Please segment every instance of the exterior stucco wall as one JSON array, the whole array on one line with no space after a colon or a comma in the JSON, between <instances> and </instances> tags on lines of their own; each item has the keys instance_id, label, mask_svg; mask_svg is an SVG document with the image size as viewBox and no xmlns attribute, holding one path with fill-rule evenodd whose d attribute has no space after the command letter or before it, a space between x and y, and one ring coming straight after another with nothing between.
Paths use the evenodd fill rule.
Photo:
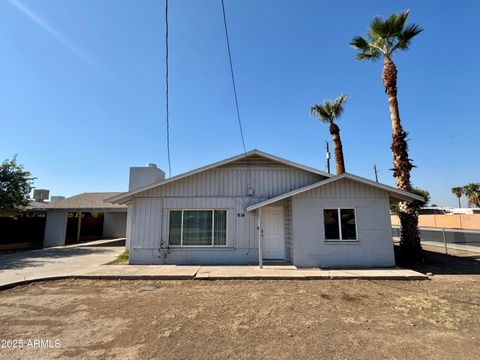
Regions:
<instances>
[{"instance_id":1,"label":"exterior stucco wall","mask_svg":"<svg viewBox=\"0 0 480 360\"><path fill-rule=\"evenodd\" d=\"M325 268L344 267L390 267L395 265L389 210L389 199L387 193L379 190L374 191L366 186L355 184L350 181L346 181L335 185L335 189L326 187L308 192L292 197L293 229L293 261L295 265L305 267L321 267ZM324 208L355 208L356 212L357 234L358 242L325 241L325 235L323 217ZM335 197L331 197L333 193L337 193Z\"/></svg>"},{"instance_id":2,"label":"exterior stucco wall","mask_svg":"<svg viewBox=\"0 0 480 360\"><path fill-rule=\"evenodd\" d=\"M44 247L48 247L59 246L65 245L65 240L66 234L68 211L48 211L47 214L46 225L44 239Z\"/></svg>"},{"instance_id":3,"label":"exterior stucco wall","mask_svg":"<svg viewBox=\"0 0 480 360\"><path fill-rule=\"evenodd\" d=\"M120 238L126 236L127 218L127 212L104 212L103 235L104 238Z\"/></svg>"}]
</instances>

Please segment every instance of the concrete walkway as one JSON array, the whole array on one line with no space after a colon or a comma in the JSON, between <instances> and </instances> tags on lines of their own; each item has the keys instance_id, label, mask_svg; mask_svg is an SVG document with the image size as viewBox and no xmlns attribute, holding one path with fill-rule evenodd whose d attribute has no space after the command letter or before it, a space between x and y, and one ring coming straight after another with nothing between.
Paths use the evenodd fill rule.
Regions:
<instances>
[{"instance_id":1,"label":"concrete walkway","mask_svg":"<svg viewBox=\"0 0 480 360\"><path fill-rule=\"evenodd\" d=\"M326 270L316 268L300 269L292 265L269 265L260 270L257 265L235 266L204 266L194 265L190 266L174 265L103 265L115 258L125 250L121 246L101 246L97 243L92 246L86 244L69 247L61 247L19 252L0 255L0 290L18 285L35 281L71 278L122 279L157 279L184 280L188 279L203 280L231 280L235 279L256 280L264 279L279 280L348 279L423 280L429 277L415 271L397 268L381 269Z\"/></svg>"},{"instance_id":2,"label":"concrete walkway","mask_svg":"<svg viewBox=\"0 0 480 360\"><path fill-rule=\"evenodd\" d=\"M310 280L349 279L404 280L421 280L428 279L427 275L411 270L398 268L378 269L344 269L297 268L293 265L277 265L265 266L262 270L256 265L235 266L193 265L101 265L84 272L77 274L76 278L128 279L173 279L214 280Z\"/></svg>"},{"instance_id":3,"label":"concrete walkway","mask_svg":"<svg viewBox=\"0 0 480 360\"><path fill-rule=\"evenodd\" d=\"M298 268L293 265L279 265L277 266L264 266L263 270L255 266L201 266L195 276L195 279L223 280L240 279L265 279L306 280L321 279L325 280L334 279L370 279L403 280L418 280L429 279L426 275L410 270L397 268L385 269L353 269L349 270L309 268Z\"/></svg>"},{"instance_id":4,"label":"concrete walkway","mask_svg":"<svg viewBox=\"0 0 480 360\"><path fill-rule=\"evenodd\" d=\"M83 245L71 247L57 247L4 254L0 255L0 288L6 285L29 282L33 280L71 276L83 273L114 259L125 250L123 247L114 246L110 247L95 246L95 248Z\"/></svg>"}]
</instances>

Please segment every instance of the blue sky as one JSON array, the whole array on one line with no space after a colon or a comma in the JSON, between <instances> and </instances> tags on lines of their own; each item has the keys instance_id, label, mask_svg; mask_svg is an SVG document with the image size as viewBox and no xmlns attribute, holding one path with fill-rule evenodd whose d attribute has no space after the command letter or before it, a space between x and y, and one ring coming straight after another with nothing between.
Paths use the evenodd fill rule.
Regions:
<instances>
[{"instance_id":1,"label":"blue sky","mask_svg":"<svg viewBox=\"0 0 480 360\"><path fill-rule=\"evenodd\" d=\"M411 9L410 21L420 24L426 30L414 40L411 50L395 57L399 72L399 104L404 127L410 134L410 155L417 167L412 173L414 185L430 190L435 204L456 205L450 190L451 186L480 181L478 107L480 69L477 65L480 3L473 1L287 1L225 0L239 100L247 149L257 148L291 160L324 169L324 141L330 138L328 127L308 115L311 104L346 93L351 96L340 123L347 171L373 179L373 164L378 164L380 181L392 185L390 141L391 128L386 98L381 81L381 63L363 63L354 60L355 51L347 45L354 35L364 35L371 17ZM164 52L164 2L155 0L5 0L0 2L0 117L2 122L0 158L5 159L18 152L18 159L36 178L35 187L50 189L53 195L70 195L87 191L124 191L128 186L128 167L154 162L166 171ZM228 63L220 0L170 0L170 103L172 174L177 174L242 152Z\"/></svg>"}]
</instances>

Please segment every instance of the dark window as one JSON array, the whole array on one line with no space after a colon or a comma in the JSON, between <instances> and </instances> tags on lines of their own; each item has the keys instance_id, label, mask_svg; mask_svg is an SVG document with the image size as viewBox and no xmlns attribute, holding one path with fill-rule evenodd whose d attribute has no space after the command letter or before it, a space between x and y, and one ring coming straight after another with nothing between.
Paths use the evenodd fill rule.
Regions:
<instances>
[{"instance_id":1,"label":"dark window","mask_svg":"<svg viewBox=\"0 0 480 360\"><path fill-rule=\"evenodd\" d=\"M325 235L325 239L330 240L339 240L340 238L338 219L338 210L336 209L324 209L324 219Z\"/></svg>"},{"instance_id":2,"label":"dark window","mask_svg":"<svg viewBox=\"0 0 480 360\"><path fill-rule=\"evenodd\" d=\"M169 245L181 245L181 235L182 215L182 211L171 211L170 214L170 219L169 240Z\"/></svg>"},{"instance_id":3,"label":"dark window","mask_svg":"<svg viewBox=\"0 0 480 360\"><path fill-rule=\"evenodd\" d=\"M220 245L225 246L226 244L226 237L227 219L226 210L215 210L214 213L214 245Z\"/></svg>"},{"instance_id":4,"label":"dark window","mask_svg":"<svg viewBox=\"0 0 480 360\"><path fill-rule=\"evenodd\" d=\"M356 240L356 227L355 210L353 209L342 209L340 210L341 218L341 222L342 230L341 232L342 236L342 240Z\"/></svg>"},{"instance_id":5,"label":"dark window","mask_svg":"<svg viewBox=\"0 0 480 360\"><path fill-rule=\"evenodd\" d=\"M324 209L324 218L325 240L357 240L356 229L355 209Z\"/></svg>"}]
</instances>

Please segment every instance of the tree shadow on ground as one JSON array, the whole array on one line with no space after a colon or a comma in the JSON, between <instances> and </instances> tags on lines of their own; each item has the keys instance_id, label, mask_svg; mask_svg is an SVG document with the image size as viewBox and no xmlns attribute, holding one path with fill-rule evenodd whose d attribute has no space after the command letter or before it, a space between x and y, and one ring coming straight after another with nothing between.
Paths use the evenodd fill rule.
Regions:
<instances>
[{"instance_id":1,"label":"tree shadow on ground","mask_svg":"<svg viewBox=\"0 0 480 360\"><path fill-rule=\"evenodd\" d=\"M424 262L402 267L423 273L426 273L430 272L439 275L480 275L480 253L468 252L461 252L461 254L448 254L442 253L440 249L436 250L424 247L423 252L424 258ZM395 253L398 253L398 246L395 246Z\"/></svg>"}]
</instances>

